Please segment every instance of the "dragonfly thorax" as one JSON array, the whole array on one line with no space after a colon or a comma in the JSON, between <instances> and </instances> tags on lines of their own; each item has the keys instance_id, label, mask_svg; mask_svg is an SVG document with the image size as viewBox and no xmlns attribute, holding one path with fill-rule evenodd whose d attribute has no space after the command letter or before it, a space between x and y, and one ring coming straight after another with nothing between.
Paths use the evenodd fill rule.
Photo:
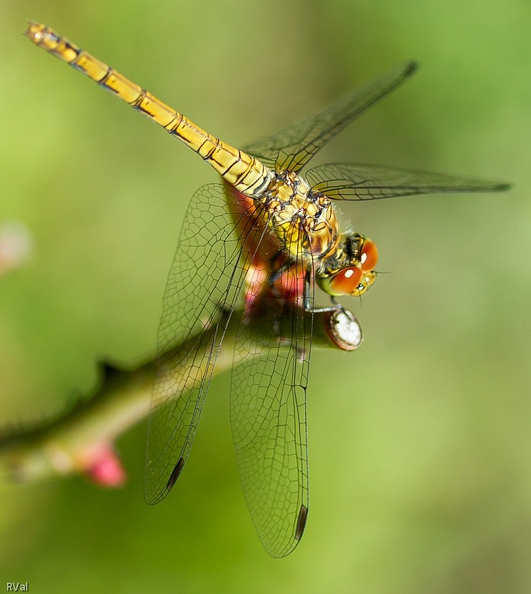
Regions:
<instances>
[{"instance_id":1,"label":"dragonfly thorax","mask_svg":"<svg viewBox=\"0 0 531 594\"><path fill-rule=\"evenodd\" d=\"M358 233L345 233L340 235L336 248L328 253L321 261L316 273L316 282L323 291L332 296L338 296L345 295L358 296L366 292L373 283L376 277L375 267L378 259L378 252L375 244L369 239Z\"/></svg>"},{"instance_id":2,"label":"dragonfly thorax","mask_svg":"<svg viewBox=\"0 0 531 594\"><path fill-rule=\"evenodd\" d=\"M323 255L334 249L339 239L338 222L334 208L330 200L321 194L313 193L308 183L303 177L292 172L275 173L275 178L262 198L260 202L270 230L279 240L285 251L296 261L320 259Z\"/></svg>"}]
</instances>

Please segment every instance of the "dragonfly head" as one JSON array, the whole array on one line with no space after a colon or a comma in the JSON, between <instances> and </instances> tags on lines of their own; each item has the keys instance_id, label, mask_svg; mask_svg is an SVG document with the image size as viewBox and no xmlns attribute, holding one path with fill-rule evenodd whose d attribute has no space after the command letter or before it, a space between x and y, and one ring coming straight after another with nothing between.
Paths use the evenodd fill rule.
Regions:
<instances>
[{"instance_id":1,"label":"dragonfly head","mask_svg":"<svg viewBox=\"0 0 531 594\"><path fill-rule=\"evenodd\" d=\"M377 274L374 270L378 259L378 251L375 244L369 239L357 233L348 233L341 236L334 250L324 257L316 274L316 282L324 292L332 296L341 296L346 295L359 296L365 293L373 283Z\"/></svg>"}]
</instances>

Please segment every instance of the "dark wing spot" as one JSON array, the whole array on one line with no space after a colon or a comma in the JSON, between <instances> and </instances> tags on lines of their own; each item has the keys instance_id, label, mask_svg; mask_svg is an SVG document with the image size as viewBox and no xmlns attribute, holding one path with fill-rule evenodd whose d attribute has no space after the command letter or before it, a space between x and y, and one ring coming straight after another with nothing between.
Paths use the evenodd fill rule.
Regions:
<instances>
[{"instance_id":1,"label":"dark wing spot","mask_svg":"<svg viewBox=\"0 0 531 594\"><path fill-rule=\"evenodd\" d=\"M306 524L308 513L308 508L303 505L301 505L297 521L295 535L295 540L300 540L303 534Z\"/></svg>"},{"instance_id":2,"label":"dark wing spot","mask_svg":"<svg viewBox=\"0 0 531 594\"><path fill-rule=\"evenodd\" d=\"M180 475L183 468L185 462L183 458L180 458L178 462L175 466L167 483L166 488L169 492L172 489L175 483Z\"/></svg>"}]
</instances>

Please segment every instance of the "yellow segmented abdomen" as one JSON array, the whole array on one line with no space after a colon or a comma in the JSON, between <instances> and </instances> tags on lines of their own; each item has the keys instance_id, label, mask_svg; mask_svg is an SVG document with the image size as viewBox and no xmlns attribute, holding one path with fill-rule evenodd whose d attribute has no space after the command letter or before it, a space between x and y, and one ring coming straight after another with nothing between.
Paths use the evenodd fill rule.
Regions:
<instances>
[{"instance_id":1,"label":"yellow segmented abdomen","mask_svg":"<svg viewBox=\"0 0 531 594\"><path fill-rule=\"evenodd\" d=\"M29 23L25 35L35 44L81 72L103 87L111 91L135 109L142 112L172 135L177 137L203 158L228 182L241 192L250 196L260 197L272 179L272 172L257 159L227 144L203 130L185 117L121 74L44 25L36 23Z\"/></svg>"}]
</instances>

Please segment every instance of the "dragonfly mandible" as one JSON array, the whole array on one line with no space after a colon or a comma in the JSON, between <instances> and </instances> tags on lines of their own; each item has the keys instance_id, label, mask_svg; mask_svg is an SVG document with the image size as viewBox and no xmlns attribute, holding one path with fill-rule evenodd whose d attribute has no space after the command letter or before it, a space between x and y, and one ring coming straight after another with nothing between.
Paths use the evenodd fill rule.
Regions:
<instances>
[{"instance_id":1,"label":"dragonfly mandible","mask_svg":"<svg viewBox=\"0 0 531 594\"><path fill-rule=\"evenodd\" d=\"M241 482L255 528L266 550L275 558L289 554L298 544L305 528L309 506L306 394L314 321L321 312L343 312L335 298L362 295L375 282L378 253L373 241L339 222L334 201L380 199L406 195L451 192L493 192L507 189L508 185L445 175L345 163L321 165L300 173L317 152L357 117L416 72L415 62L401 64L380 78L347 94L322 112L240 150L216 138L133 82L42 24L30 23L25 34L38 46L77 69L164 128L196 152L220 174L224 183L205 185L194 194L187 211L165 293L163 313L159 331L158 351L162 361L153 392L147 439L145 494L148 503L157 503L169 493L187 461L220 349L236 306L244 301L235 341L235 360L231 381L231 424ZM330 304L318 308L314 303L316 285L331 298ZM267 319L267 331L254 332L256 319ZM203 328L211 329L206 340ZM176 373L185 364L186 373Z\"/></svg>"}]
</instances>

